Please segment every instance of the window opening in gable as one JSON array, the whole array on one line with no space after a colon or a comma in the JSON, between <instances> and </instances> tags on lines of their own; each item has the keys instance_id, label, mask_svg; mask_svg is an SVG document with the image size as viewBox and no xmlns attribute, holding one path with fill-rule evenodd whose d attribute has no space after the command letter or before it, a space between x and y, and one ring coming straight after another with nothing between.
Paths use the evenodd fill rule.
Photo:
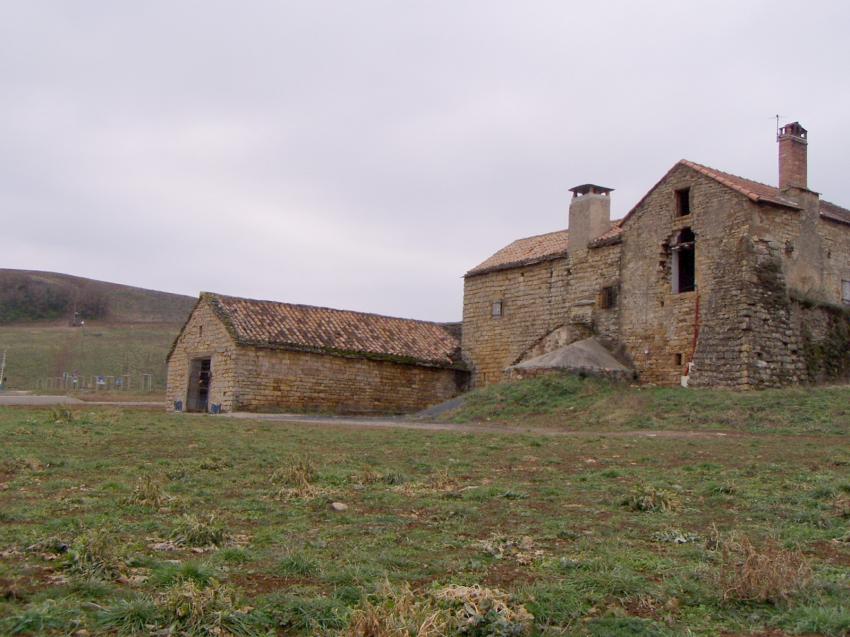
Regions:
<instances>
[{"instance_id":1,"label":"window opening in gable","mask_svg":"<svg viewBox=\"0 0 850 637\"><path fill-rule=\"evenodd\" d=\"M685 228L678 233L675 243L672 247L673 253L673 263L672 280L674 293L680 293L694 291L696 286L695 275L695 236L691 228Z\"/></svg>"},{"instance_id":2,"label":"window opening in gable","mask_svg":"<svg viewBox=\"0 0 850 637\"><path fill-rule=\"evenodd\" d=\"M690 188L675 190L676 204L676 211L678 216L686 216L691 213L690 198Z\"/></svg>"},{"instance_id":3,"label":"window opening in gable","mask_svg":"<svg viewBox=\"0 0 850 637\"><path fill-rule=\"evenodd\" d=\"M503 312L502 301L500 300L492 303L491 313L492 317L497 318L502 316Z\"/></svg>"}]
</instances>

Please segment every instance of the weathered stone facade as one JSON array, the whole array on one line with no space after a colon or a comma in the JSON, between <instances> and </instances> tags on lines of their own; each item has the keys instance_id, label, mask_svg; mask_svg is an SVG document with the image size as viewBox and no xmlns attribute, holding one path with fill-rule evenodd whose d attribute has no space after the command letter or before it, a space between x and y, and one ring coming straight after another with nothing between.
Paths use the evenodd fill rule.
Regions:
<instances>
[{"instance_id":1,"label":"weathered stone facade","mask_svg":"<svg viewBox=\"0 0 850 637\"><path fill-rule=\"evenodd\" d=\"M594 334L599 337L646 382L675 386L684 380L691 386L762 387L823 379L848 372L846 281L850 281L850 211L820 200L818 194L792 184L781 190L685 161L676 164L621 221L602 226L598 215L587 222L579 213L602 200L597 193L610 191L589 185L581 187L596 199L571 206L570 224L581 224L577 230L551 234L562 237L562 245L512 243L465 276L463 348L476 386L500 381L508 366ZM779 164L783 180L805 185L805 144L782 136L780 141L789 165ZM501 316L492 316L492 303L501 302ZM799 125L784 129L806 133Z\"/></svg>"},{"instance_id":2,"label":"weathered stone facade","mask_svg":"<svg viewBox=\"0 0 850 637\"><path fill-rule=\"evenodd\" d=\"M170 410L219 411L281 411L367 414L412 412L452 398L465 388L468 374L461 365L449 361L419 360L403 355L388 347L388 352L373 350L358 353L337 348L332 351L321 351L315 344L293 343L292 335L284 342L246 343L237 321L229 321L216 297L204 294L175 342L168 360L167 400ZM387 324L403 332L405 327L414 334L401 333L396 337L409 340L403 346L415 353L410 343L424 333L424 339L435 333L441 337L442 326L385 317L373 317L381 320L380 331L388 332ZM205 403L201 406L192 402L192 361L210 360L210 379ZM331 332L340 329L340 315L363 322L371 321L370 316L315 308L332 327ZM460 344L449 334L438 344L448 353ZM241 307L251 307L251 301L241 300ZM296 309L296 318L304 306L286 306ZM307 319L295 326L302 328Z\"/></svg>"}]
</instances>

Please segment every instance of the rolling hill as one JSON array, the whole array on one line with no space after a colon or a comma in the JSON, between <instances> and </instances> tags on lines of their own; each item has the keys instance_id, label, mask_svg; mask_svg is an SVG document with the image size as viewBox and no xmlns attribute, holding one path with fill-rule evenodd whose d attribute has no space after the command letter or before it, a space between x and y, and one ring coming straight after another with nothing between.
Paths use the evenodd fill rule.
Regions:
<instances>
[{"instance_id":1,"label":"rolling hill","mask_svg":"<svg viewBox=\"0 0 850 637\"><path fill-rule=\"evenodd\" d=\"M145 289L57 273L21 270L0 269L0 353L7 351L7 389L32 389L47 386L47 379L75 373L81 377L130 375L133 389L138 389L142 373L152 374L154 391L161 392L165 385L165 355L196 301L193 297ZM84 327L74 325L75 311L85 323Z\"/></svg>"}]
</instances>

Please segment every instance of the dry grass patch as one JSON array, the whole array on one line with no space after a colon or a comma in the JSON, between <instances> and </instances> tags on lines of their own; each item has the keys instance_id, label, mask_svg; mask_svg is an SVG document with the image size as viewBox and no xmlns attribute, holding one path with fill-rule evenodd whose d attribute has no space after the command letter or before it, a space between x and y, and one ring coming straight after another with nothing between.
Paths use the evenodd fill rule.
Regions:
<instances>
[{"instance_id":1,"label":"dry grass patch","mask_svg":"<svg viewBox=\"0 0 850 637\"><path fill-rule=\"evenodd\" d=\"M367 600L362 607L353 614L349 628L341 634L350 637L443 637L447 635L465 635L471 637L522 637L531 633L534 617L521 605L513 601L509 594L497 589L486 589L479 586L450 586L415 595L407 583L395 589L386 581L374 600Z\"/></svg>"},{"instance_id":2,"label":"dry grass patch","mask_svg":"<svg viewBox=\"0 0 850 637\"><path fill-rule=\"evenodd\" d=\"M760 548L755 547L746 535L736 533L720 544L721 562L717 576L718 582L724 601L743 601L766 602L776 604L788 601L791 597L805 589L812 581L812 569L800 551L782 548L775 540L769 540Z\"/></svg>"},{"instance_id":3,"label":"dry grass patch","mask_svg":"<svg viewBox=\"0 0 850 637\"><path fill-rule=\"evenodd\" d=\"M306 456L291 457L285 467L275 470L270 477L270 481L274 484L281 485L276 494L277 498L284 500L302 499L307 500L316 498L325 493L323 489L313 483L318 479L318 471L312 459Z\"/></svg>"}]
</instances>

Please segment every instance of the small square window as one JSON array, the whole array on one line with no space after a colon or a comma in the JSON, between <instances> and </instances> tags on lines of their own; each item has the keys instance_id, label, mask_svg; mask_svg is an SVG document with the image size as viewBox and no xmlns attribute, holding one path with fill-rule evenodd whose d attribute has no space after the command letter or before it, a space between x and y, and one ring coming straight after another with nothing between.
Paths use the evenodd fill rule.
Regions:
<instances>
[{"instance_id":1,"label":"small square window","mask_svg":"<svg viewBox=\"0 0 850 637\"><path fill-rule=\"evenodd\" d=\"M679 353L675 353L675 363L676 367L682 367L683 363L683 354Z\"/></svg>"},{"instance_id":2,"label":"small square window","mask_svg":"<svg viewBox=\"0 0 850 637\"><path fill-rule=\"evenodd\" d=\"M850 305L850 280L842 280L842 300L844 304Z\"/></svg>"},{"instance_id":3,"label":"small square window","mask_svg":"<svg viewBox=\"0 0 850 637\"><path fill-rule=\"evenodd\" d=\"M599 307L602 309L612 309L617 307L617 286L607 286L602 288L599 298Z\"/></svg>"},{"instance_id":4,"label":"small square window","mask_svg":"<svg viewBox=\"0 0 850 637\"><path fill-rule=\"evenodd\" d=\"M676 205L677 216L686 216L691 213L690 196L690 188L675 190Z\"/></svg>"},{"instance_id":5,"label":"small square window","mask_svg":"<svg viewBox=\"0 0 850 637\"><path fill-rule=\"evenodd\" d=\"M491 313L492 317L496 318L497 317L501 317L503 313L502 301L496 301L492 303Z\"/></svg>"}]
</instances>

